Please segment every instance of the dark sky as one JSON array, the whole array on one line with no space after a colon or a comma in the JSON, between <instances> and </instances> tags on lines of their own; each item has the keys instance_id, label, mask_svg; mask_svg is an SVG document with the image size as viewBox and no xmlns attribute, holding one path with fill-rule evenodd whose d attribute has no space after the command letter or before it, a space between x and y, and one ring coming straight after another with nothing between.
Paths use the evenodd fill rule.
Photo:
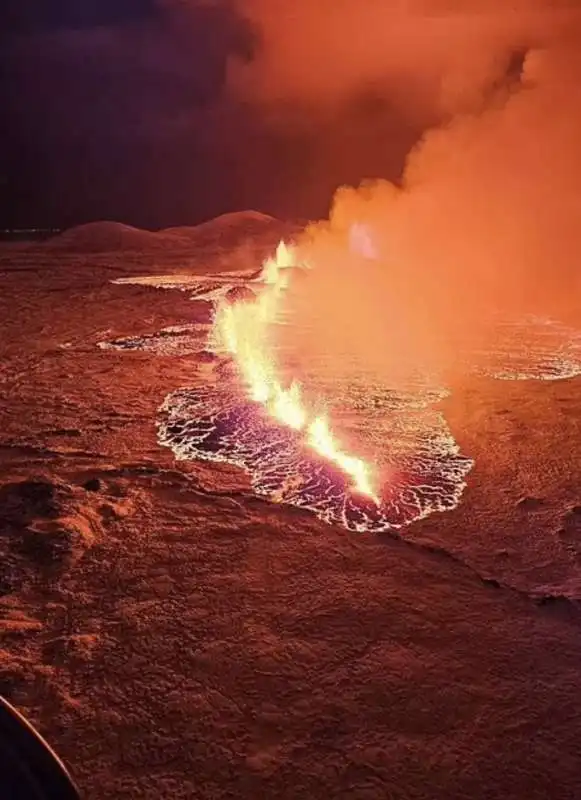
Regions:
<instances>
[{"instance_id":1,"label":"dark sky","mask_svg":"<svg viewBox=\"0 0 581 800\"><path fill-rule=\"evenodd\" d=\"M227 97L224 91L226 59L230 53L243 60L251 58L259 40L249 25L225 1L127 0L5 0L0 6L0 106L3 116L0 132L0 226L65 226L95 219L115 219L146 227L193 223L227 210L250 207L282 215L305 216L324 213L335 186L343 180L357 180L378 167L367 163L370 148L362 148L359 162L347 168L335 130L343 138L372 114L376 137L382 132L373 103L356 104L356 114L349 110L331 126L303 119L297 124L272 125L250 104ZM410 140L406 134L405 141L388 160L400 163Z\"/></svg>"},{"instance_id":2,"label":"dark sky","mask_svg":"<svg viewBox=\"0 0 581 800\"><path fill-rule=\"evenodd\" d=\"M378 177L398 179L404 167L406 155L428 127L475 108L518 75L525 54L558 26L568 35L572 20L554 15L553 0L522 0L521 5L544 8L542 17L506 13L504 0L486 3L486 16L477 11L485 0L466 0L460 13L436 14L442 0L409 0L410 12L401 16L402 3L320 0L29 0L1 0L0 15L0 227L66 226L96 219L112 219L151 228L194 223L226 211L251 208L287 217L325 216L336 187Z\"/></svg>"},{"instance_id":3,"label":"dark sky","mask_svg":"<svg viewBox=\"0 0 581 800\"><path fill-rule=\"evenodd\" d=\"M190 7L182 19L149 0L57 0L10 0L1 4L0 105L4 113L0 136L1 169L0 222L4 225L64 225L95 218L110 217L153 226L202 217L231 202L212 183L219 164L213 165L205 135L199 134L209 107L220 100L226 54L245 45L241 28L227 9Z\"/></svg>"},{"instance_id":4,"label":"dark sky","mask_svg":"<svg viewBox=\"0 0 581 800\"><path fill-rule=\"evenodd\" d=\"M18 0L4 0L0 13L0 26L3 31L26 33L37 31L57 30L61 28L71 29L76 28L81 29L97 25L110 25L121 24L147 18L155 13L155 3L150 0L53 0L49 3L38 0L27 0L26 4Z\"/></svg>"}]
</instances>

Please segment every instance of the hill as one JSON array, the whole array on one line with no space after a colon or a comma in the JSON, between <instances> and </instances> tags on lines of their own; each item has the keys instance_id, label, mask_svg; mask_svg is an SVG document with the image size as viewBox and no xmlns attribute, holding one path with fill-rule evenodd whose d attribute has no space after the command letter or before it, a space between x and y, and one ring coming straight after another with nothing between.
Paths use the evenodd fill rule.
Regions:
<instances>
[{"instance_id":1,"label":"hill","mask_svg":"<svg viewBox=\"0 0 581 800\"><path fill-rule=\"evenodd\" d=\"M40 247L44 250L89 253L102 253L120 251L164 250L173 247L183 247L188 245L188 241L168 233L147 231L117 222L101 221L84 224L71 228L43 243Z\"/></svg>"},{"instance_id":2,"label":"hill","mask_svg":"<svg viewBox=\"0 0 581 800\"><path fill-rule=\"evenodd\" d=\"M235 248L250 240L256 243L261 242L271 244L295 232L295 226L290 223L286 223L266 214L250 210L223 214L215 218L195 226L187 226L167 228L161 232L164 236L176 237L182 240L186 240L198 247L205 247L212 248L221 247Z\"/></svg>"}]
</instances>

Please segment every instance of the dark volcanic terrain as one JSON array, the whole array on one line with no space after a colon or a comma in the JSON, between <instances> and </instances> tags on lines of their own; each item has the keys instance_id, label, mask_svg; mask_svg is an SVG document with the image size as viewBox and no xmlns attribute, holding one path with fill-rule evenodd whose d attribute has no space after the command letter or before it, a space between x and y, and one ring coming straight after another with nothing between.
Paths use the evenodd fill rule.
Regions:
<instances>
[{"instance_id":1,"label":"dark volcanic terrain","mask_svg":"<svg viewBox=\"0 0 581 800\"><path fill-rule=\"evenodd\" d=\"M581 410L578 378L555 381L501 381L473 374L462 379L440 406L461 451L475 461L459 506L394 533L356 534L322 522L309 512L256 497L246 473L225 463L175 460L171 449L158 444L157 413L168 394L189 384L205 354L171 347L163 358L145 348L104 348L98 344L158 334L161 329L208 322L209 307L183 291L161 291L145 284L115 285L112 280L154 274L168 277L256 269L267 251L292 229L257 215L240 215L196 234L172 231L151 242L134 231L112 231L126 243L119 252L90 244L95 232L31 248L4 246L0 252L0 442L1 596L0 691L29 716L68 764L87 798L159 798L329 800L333 798L568 800L581 796Z\"/></svg>"}]
</instances>

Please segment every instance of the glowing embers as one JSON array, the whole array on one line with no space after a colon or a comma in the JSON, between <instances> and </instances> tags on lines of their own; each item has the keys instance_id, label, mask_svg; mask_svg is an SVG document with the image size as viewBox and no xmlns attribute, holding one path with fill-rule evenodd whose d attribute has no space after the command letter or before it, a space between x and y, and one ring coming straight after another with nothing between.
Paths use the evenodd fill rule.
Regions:
<instances>
[{"instance_id":1,"label":"glowing embers","mask_svg":"<svg viewBox=\"0 0 581 800\"><path fill-rule=\"evenodd\" d=\"M178 458L229 462L243 468L250 474L254 491L276 501L308 509L328 523L340 524L353 531L382 531L403 526L432 512L450 510L457 505L465 485L463 481L473 462L461 455L440 414L428 408L419 408L411 398L387 392L370 404L365 426L383 446L386 456L381 466L381 474L388 479L383 483L381 504L352 491L350 477L334 463L308 446L300 432L280 424L257 402L239 400L233 389L206 386L176 391L167 397L160 411L159 441L170 448Z\"/></svg>"}]
</instances>

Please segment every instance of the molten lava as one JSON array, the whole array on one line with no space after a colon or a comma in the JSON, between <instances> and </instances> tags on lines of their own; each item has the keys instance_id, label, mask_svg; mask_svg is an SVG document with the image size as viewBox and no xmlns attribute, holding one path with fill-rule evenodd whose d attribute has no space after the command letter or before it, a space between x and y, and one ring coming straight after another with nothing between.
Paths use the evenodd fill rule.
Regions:
<instances>
[{"instance_id":1,"label":"molten lava","mask_svg":"<svg viewBox=\"0 0 581 800\"><path fill-rule=\"evenodd\" d=\"M306 444L350 478L352 491L372 499L376 504L380 502L373 484L370 467L365 461L343 451L336 441L325 416L312 413L303 400L300 383L293 381L285 388L279 379L276 361L269 345L268 327L275 322L280 311L280 298L289 284L290 276L289 268L298 267L295 251L281 242L274 258L266 259L258 282L261 286L256 299L222 303L217 309L214 322L214 333L219 344L232 355L253 400L263 406L269 414L280 423L304 434Z\"/></svg>"}]
</instances>

